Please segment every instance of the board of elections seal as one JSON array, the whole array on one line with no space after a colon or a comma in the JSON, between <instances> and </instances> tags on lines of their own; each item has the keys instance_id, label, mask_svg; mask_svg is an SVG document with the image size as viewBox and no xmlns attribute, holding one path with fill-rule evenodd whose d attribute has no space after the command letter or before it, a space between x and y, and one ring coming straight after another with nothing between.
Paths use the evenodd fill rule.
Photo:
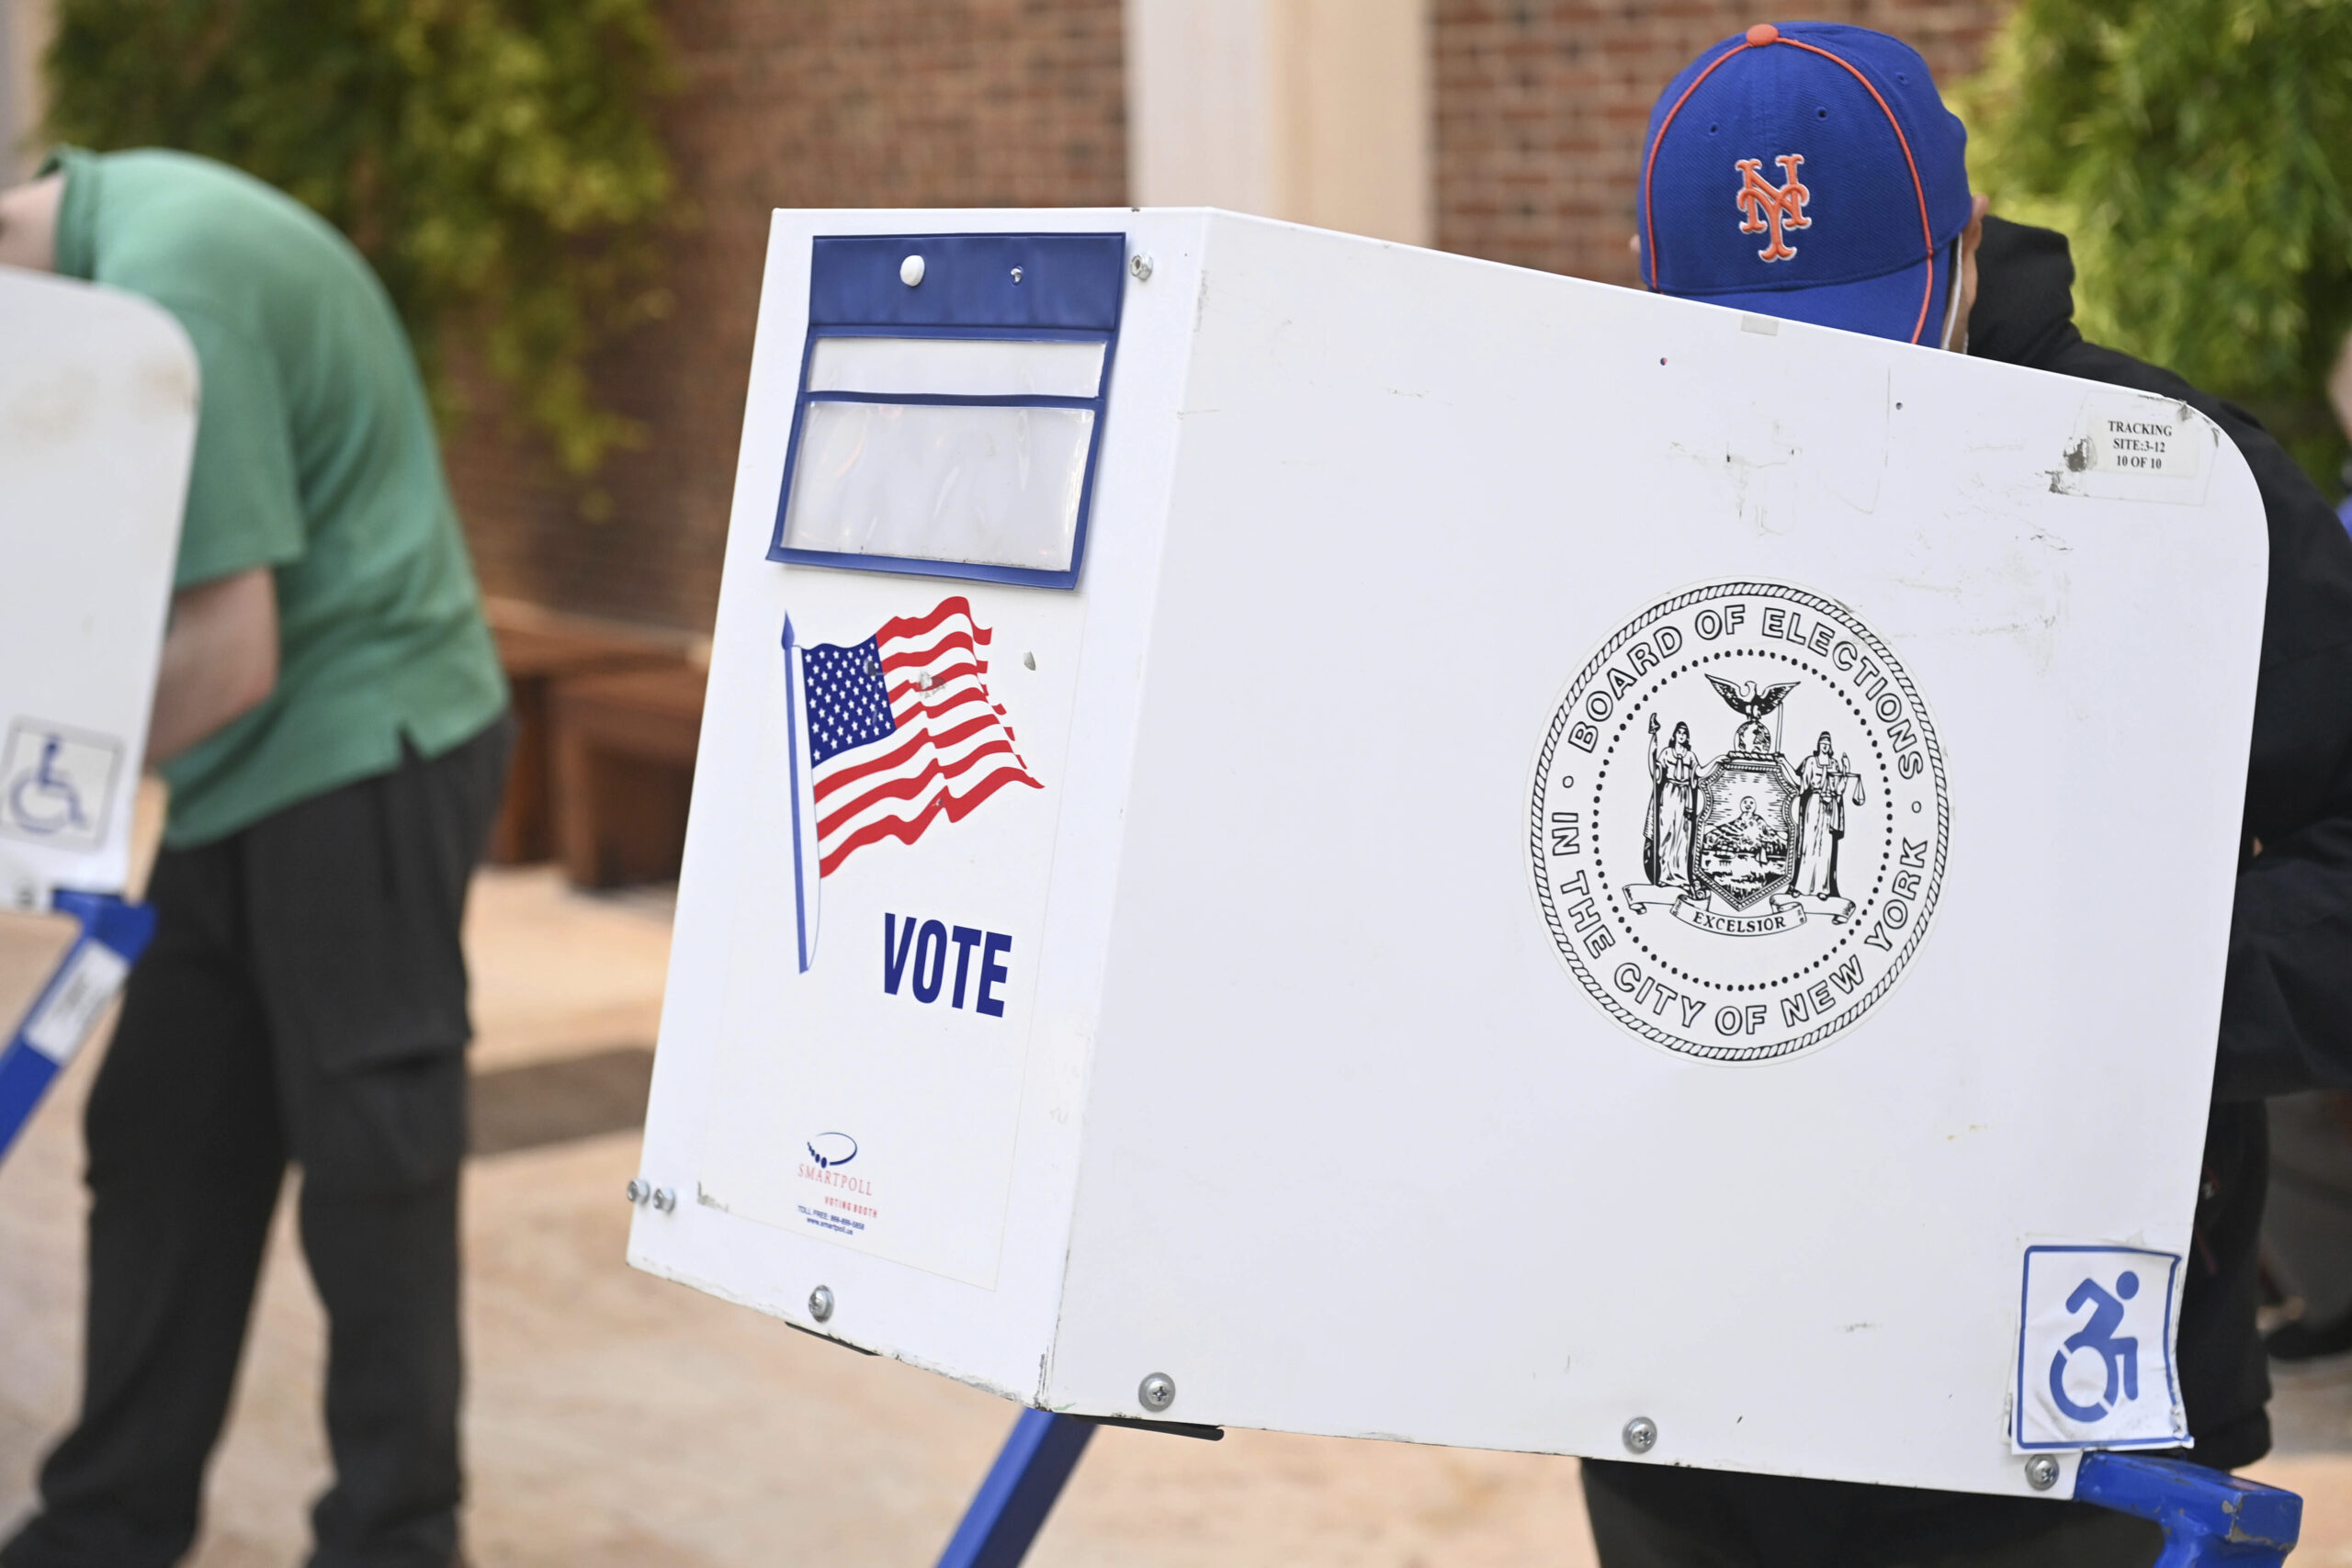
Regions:
<instances>
[{"instance_id":1,"label":"board of elections seal","mask_svg":"<svg viewBox=\"0 0 2352 1568\"><path fill-rule=\"evenodd\" d=\"M1566 689L1551 715L1532 780L1529 849L1535 899L1566 969L1606 1013L1637 1036L1679 1054L1728 1063L1782 1058L1819 1046L1852 1026L1891 991L1929 928L1944 869L1949 825L1946 765L1929 715L1909 675L1883 642L1844 604L1800 587L1749 580L1696 587L1653 605L1611 635Z\"/></svg>"}]
</instances>

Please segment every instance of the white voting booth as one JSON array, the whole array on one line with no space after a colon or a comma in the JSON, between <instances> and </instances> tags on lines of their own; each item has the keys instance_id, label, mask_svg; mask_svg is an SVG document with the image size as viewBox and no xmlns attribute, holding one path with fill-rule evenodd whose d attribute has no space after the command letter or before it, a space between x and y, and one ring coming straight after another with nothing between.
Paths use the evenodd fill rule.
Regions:
<instances>
[{"instance_id":1,"label":"white voting booth","mask_svg":"<svg viewBox=\"0 0 2352 1568\"><path fill-rule=\"evenodd\" d=\"M152 921L119 903L129 874L132 819L197 424L198 366L184 333L164 310L141 299L80 283L0 266L0 536L8 558L0 574L0 908L74 913L85 932L0 1055L0 1152L120 984Z\"/></svg>"},{"instance_id":2,"label":"white voting booth","mask_svg":"<svg viewBox=\"0 0 2352 1568\"><path fill-rule=\"evenodd\" d=\"M838 1339L1053 1410L2017 1493L2044 1450L2069 1495L2078 1450L2177 1444L2183 1429L2171 1358L2211 1073L2266 577L2261 504L2236 450L2192 410L2132 392L1467 259L1212 211L779 211L772 232L630 1260Z\"/></svg>"},{"instance_id":3,"label":"white voting booth","mask_svg":"<svg viewBox=\"0 0 2352 1568\"><path fill-rule=\"evenodd\" d=\"M161 308L130 295L6 267L0 271L0 533L11 558L0 588L0 878L9 907L42 908L53 888L119 892L128 873L130 821L171 583L197 412L197 365L183 332Z\"/></svg>"}]
</instances>

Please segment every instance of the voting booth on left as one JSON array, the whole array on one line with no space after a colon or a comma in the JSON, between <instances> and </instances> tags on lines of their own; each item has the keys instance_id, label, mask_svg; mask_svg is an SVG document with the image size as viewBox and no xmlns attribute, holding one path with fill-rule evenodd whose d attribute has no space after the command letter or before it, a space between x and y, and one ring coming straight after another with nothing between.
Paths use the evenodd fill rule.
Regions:
<instances>
[{"instance_id":1,"label":"voting booth on left","mask_svg":"<svg viewBox=\"0 0 2352 1568\"><path fill-rule=\"evenodd\" d=\"M1049 1412L1544 1451L2024 1495L2072 1496L2085 1451L2177 1446L2187 1432L2173 1357L2217 1024L2267 564L2260 498L2235 447L2195 410L2144 394L1633 291L1220 212L778 212L773 226L630 1253L638 1266Z\"/></svg>"},{"instance_id":2,"label":"voting booth on left","mask_svg":"<svg viewBox=\"0 0 2352 1568\"><path fill-rule=\"evenodd\" d=\"M164 310L143 299L79 282L0 267L0 537L8 559L0 575L0 906L21 912L70 914L84 929L55 976L41 991L0 1058L0 1152L118 990L151 924L144 911L121 903L130 867L132 817L165 622L198 414L198 367L185 333Z\"/></svg>"}]
</instances>

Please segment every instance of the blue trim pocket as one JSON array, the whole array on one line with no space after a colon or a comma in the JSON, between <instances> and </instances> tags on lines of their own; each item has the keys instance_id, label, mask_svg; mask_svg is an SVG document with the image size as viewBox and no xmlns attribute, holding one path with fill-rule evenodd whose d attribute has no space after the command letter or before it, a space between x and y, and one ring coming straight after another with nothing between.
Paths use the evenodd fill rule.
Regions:
<instances>
[{"instance_id":1,"label":"blue trim pocket","mask_svg":"<svg viewBox=\"0 0 2352 1568\"><path fill-rule=\"evenodd\" d=\"M809 321L768 558L775 561L1062 589L1075 588L1081 570L1125 293L1125 236L1122 233L820 236L812 241ZM787 546L786 531L810 404L820 402L1091 411L1068 562L1054 570L899 555L863 554ZM1101 344L1102 361L1092 397L1034 394L810 389L820 341L861 338ZM901 268L918 255L922 265L914 283L905 281Z\"/></svg>"}]
</instances>

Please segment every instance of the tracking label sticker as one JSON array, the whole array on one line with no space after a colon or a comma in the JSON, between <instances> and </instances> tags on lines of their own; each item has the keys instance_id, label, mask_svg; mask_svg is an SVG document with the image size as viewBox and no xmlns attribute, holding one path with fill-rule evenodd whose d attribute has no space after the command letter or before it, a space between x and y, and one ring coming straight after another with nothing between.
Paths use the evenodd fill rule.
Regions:
<instances>
[{"instance_id":1,"label":"tracking label sticker","mask_svg":"<svg viewBox=\"0 0 2352 1568\"><path fill-rule=\"evenodd\" d=\"M131 965L121 956L99 942L84 940L23 1026L25 1043L62 1066L70 1060L96 1022L97 1017L119 991Z\"/></svg>"},{"instance_id":2,"label":"tracking label sticker","mask_svg":"<svg viewBox=\"0 0 2352 1568\"><path fill-rule=\"evenodd\" d=\"M2089 393L2050 484L2054 493L2193 504L2202 501L2212 468L2211 454L2222 435L2218 425L2184 402L2119 389Z\"/></svg>"}]
</instances>

